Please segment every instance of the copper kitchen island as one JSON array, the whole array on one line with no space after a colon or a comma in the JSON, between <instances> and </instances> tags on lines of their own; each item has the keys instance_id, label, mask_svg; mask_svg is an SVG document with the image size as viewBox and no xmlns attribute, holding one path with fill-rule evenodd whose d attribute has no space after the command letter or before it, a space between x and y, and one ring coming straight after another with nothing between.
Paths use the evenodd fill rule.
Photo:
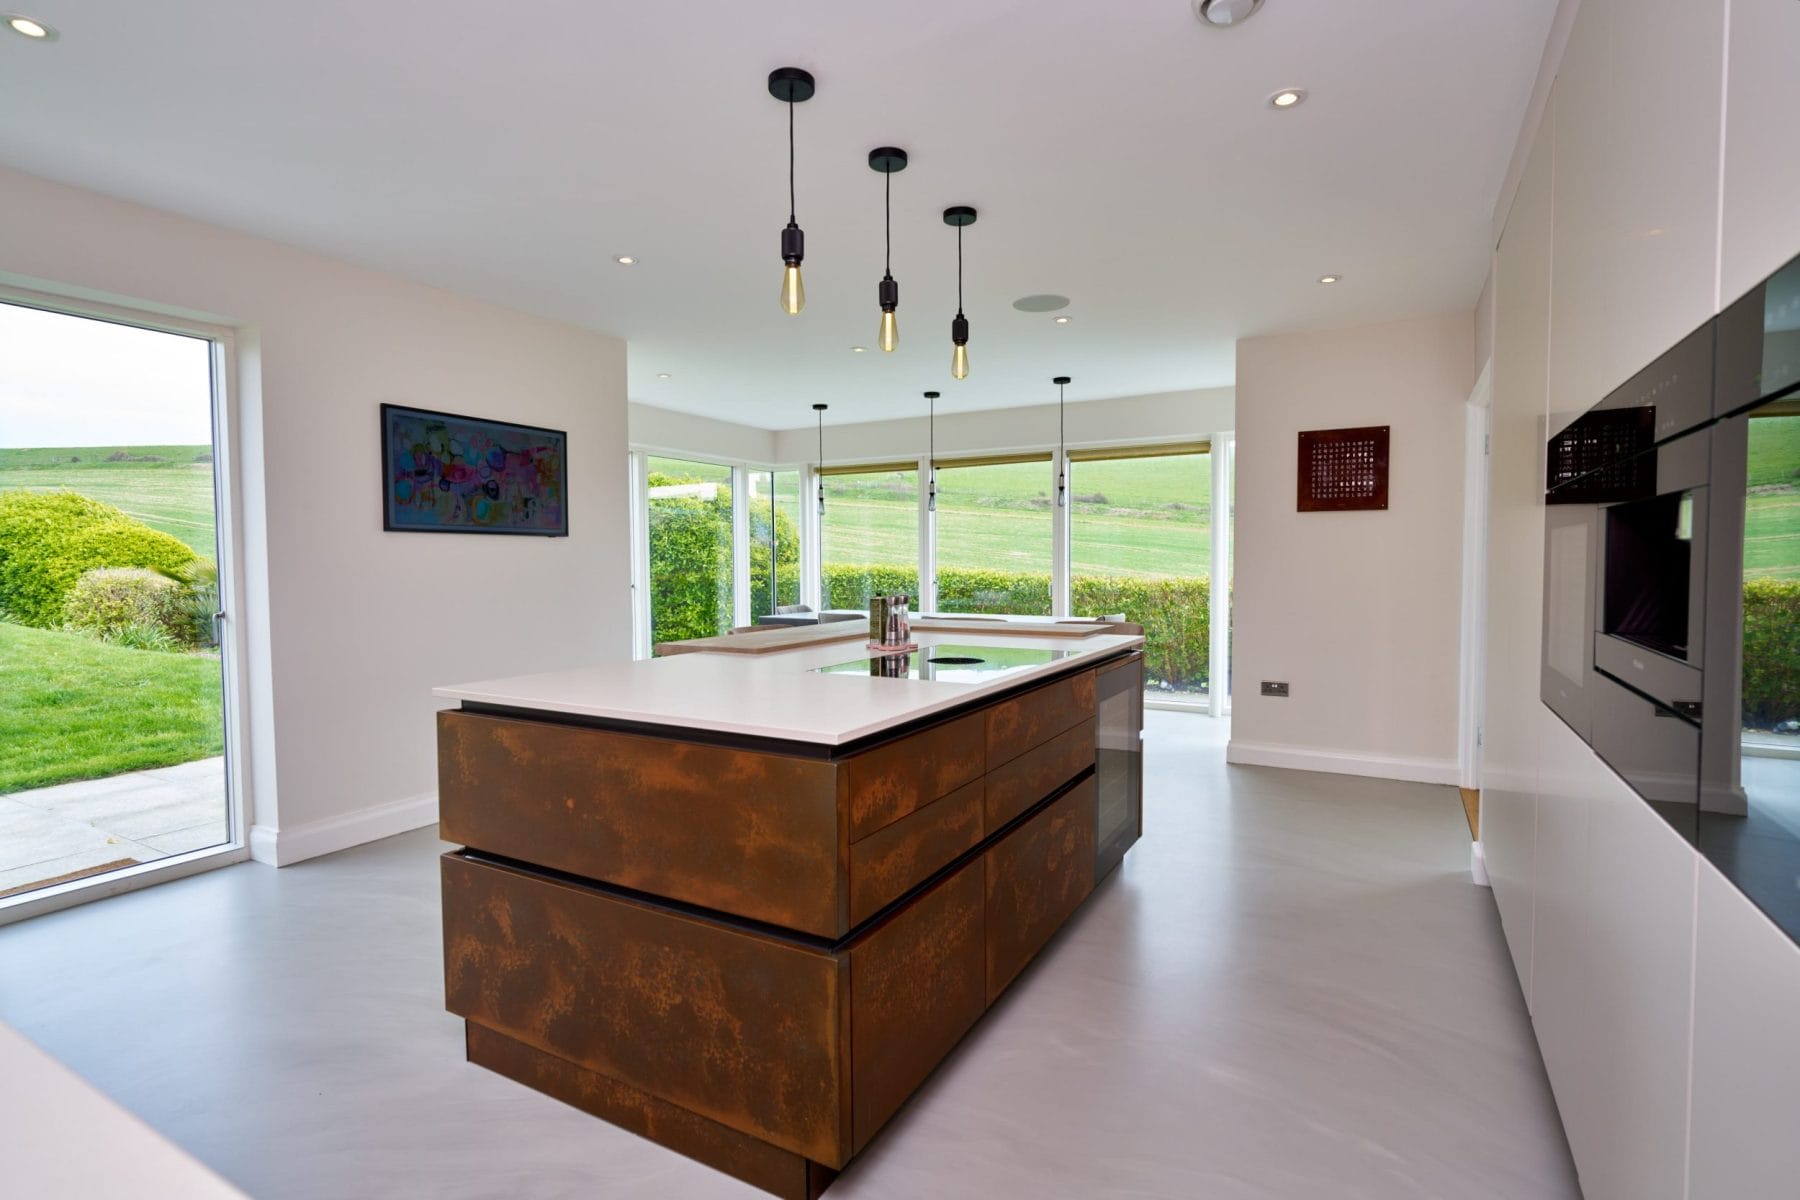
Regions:
<instances>
[{"instance_id":1,"label":"copper kitchen island","mask_svg":"<svg viewBox=\"0 0 1800 1200\"><path fill-rule=\"evenodd\" d=\"M438 714L441 836L464 847L442 857L446 1006L466 1021L468 1059L780 1196L813 1197L866 1145L1124 855L1141 831L1142 638L1106 632L1080 638L920 633L913 678L872 677L859 642L821 629L816 638L768 655L705 653L439 690L463 706ZM930 658L983 660L934 667Z\"/></svg>"}]
</instances>

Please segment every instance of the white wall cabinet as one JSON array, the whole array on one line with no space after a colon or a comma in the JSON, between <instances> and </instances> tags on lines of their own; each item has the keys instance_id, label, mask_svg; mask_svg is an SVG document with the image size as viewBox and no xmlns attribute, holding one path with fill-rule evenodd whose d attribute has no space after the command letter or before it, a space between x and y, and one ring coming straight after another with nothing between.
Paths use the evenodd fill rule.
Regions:
<instances>
[{"instance_id":1,"label":"white wall cabinet","mask_svg":"<svg viewBox=\"0 0 1800 1200\"><path fill-rule=\"evenodd\" d=\"M1535 720L1544 526L1541 465L1550 320L1553 137L1541 136L1530 153L1494 263L1495 344L1490 442L1489 556L1494 569L1487 571L1487 642L1483 708L1481 835L1491 883L1528 1008L1533 1005L1532 984L1538 728ZM1552 127L1556 100L1553 93L1544 126Z\"/></svg>"},{"instance_id":2,"label":"white wall cabinet","mask_svg":"<svg viewBox=\"0 0 1800 1200\"><path fill-rule=\"evenodd\" d=\"M1796 1081L1800 1079L1800 949L1732 887L1709 863L1700 862L1698 878L1690 1200L1736 1200L1747 1197L1793 1196L1800 1188L1800 1134L1796 1127Z\"/></svg>"},{"instance_id":3,"label":"white wall cabinet","mask_svg":"<svg viewBox=\"0 0 1800 1200\"><path fill-rule=\"evenodd\" d=\"M1727 305L1800 251L1800 97L1800 4L1792 0L1731 0L1729 36L1729 71L1726 92L1722 238L1720 249L1720 302Z\"/></svg>"},{"instance_id":4,"label":"white wall cabinet","mask_svg":"<svg viewBox=\"0 0 1800 1200\"><path fill-rule=\"evenodd\" d=\"M1800 949L1715 871L1538 700L1537 663L1541 635L1542 427L1560 427L1800 250L1800 4L1792 0L1729 0L1683 0L1581 0L1497 251L1488 654L1483 780L1483 843L1499 909L1587 1196L1708 1200L1800 1194Z\"/></svg>"}]
</instances>

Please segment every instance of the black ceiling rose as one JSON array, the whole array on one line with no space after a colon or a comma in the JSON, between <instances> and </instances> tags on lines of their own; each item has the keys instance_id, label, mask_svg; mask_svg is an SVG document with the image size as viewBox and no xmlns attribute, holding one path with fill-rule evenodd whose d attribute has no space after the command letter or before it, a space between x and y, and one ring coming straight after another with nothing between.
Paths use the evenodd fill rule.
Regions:
<instances>
[{"instance_id":1,"label":"black ceiling rose","mask_svg":"<svg viewBox=\"0 0 1800 1200\"><path fill-rule=\"evenodd\" d=\"M811 99L815 92L815 79L809 71L795 67L782 67L771 71L768 80L768 90L773 97L785 103L798 103Z\"/></svg>"},{"instance_id":2,"label":"black ceiling rose","mask_svg":"<svg viewBox=\"0 0 1800 1200\"><path fill-rule=\"evenodd\" d=\"M964 227L974 224L977 219L977 211L972 207L964 205L957 205L945 209L943 213L943 219L946 224L955 227Z\"/></svg>"},{"instance_id":3,"label":"black ceiling rose","mask_svg":"<svg viewBox=\"0 0 1800 1200\"><path fill-rule=\"evenodd\" d=\"M870 151L868 157L869 166L880 173L891 174L904 170L908 164L908 156L905 150L894 147L880 147Z\"/></svg>"}]
</instances>

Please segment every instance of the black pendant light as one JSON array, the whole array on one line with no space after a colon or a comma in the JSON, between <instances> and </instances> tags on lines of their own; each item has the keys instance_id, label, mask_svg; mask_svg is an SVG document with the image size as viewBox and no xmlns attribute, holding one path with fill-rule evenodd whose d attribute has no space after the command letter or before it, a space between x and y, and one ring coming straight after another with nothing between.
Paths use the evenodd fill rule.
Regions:
<instances>
[{"instance_id":1,"label":"black pendant light","mask_svg":"<svg viewBox=\"0 0 1800 1200\"><path fill-rule=\"evenodd\" d=\"M783 277L779 297L782 310L796 316L804 309L805 298L800 268L804 255L804 234L796 222L794 195L794 104L811 99L815 91L815 82L811 73L796 67L782 67L771 72L768 79L768 88L771 95L787 104L789 115L789 156L790 218L781 236L781 256L784 263Z\"/></svg>"},{"instance_id":2,"label":"black pendant light","mask_svg":"<svg viewBox=\"0 0 1800 1200\"><path fill-rule=\"evenodd\" d=\"M944 210L943 220L957 229L957 257L958 311L952 322L951 331L953 345L952 376L959 380L966 378L969 370L967 350L969 331L968 322L963 312L963 274L962 229L976 222L978 212L971 206L953 206Z\"/></svg>"},{"instance_id":3,"label":"black pendant light","mask_svg":"<svg viewBox=\"0 0 1800 1200\"><path fill-rule=\"evenodd\" d=\"M1064 419L1064 388L1073 380L1066 376L1057 376L1051 381L1059 388L1059 438L1058 457L1057 502L1058 507L1067 507L1065 428Z\"/></svg>"},{"instance_id":4,"label":"black pendant light","mask_svg":"<svg viewBox=\"0 0 1800 1200\"><path fill-rule=\"evenodd\" d=\"M816 465L817 487L817 512L822 517L825 510L825 494L823 482L822 425L823 415L829 405L822 403L816 403L811 406L818 415L818 459Z\"/></svg>"},{"instance_id":5,"label":"black pendant light","mask_svg":"<svg viewBox=\"0 0 1800 1200\"><path fill-rule=\"evenodd\" d=\"M879 147L869 152L868 161L871 169L884 174L884 211L885 257L884 276L878 285L878 300L881 311L878 342L883 352L892 352L897 348L898 340L897 316L898 286L891 273L891 176L907 167L908 157L906 151L893 147Z\"/></svg>"},{"instance_id":6,"label":"black pendant light","mask_svg":"<svg viewBox=\"0 0 1800 1200\"><path fill-rule=\"evenodd\" d=\"M928 511L935 512L937 490L935 482L935 400L941 395L937 391L928 391L922 394L928 401Z\"/></svg>"}]
</instances>

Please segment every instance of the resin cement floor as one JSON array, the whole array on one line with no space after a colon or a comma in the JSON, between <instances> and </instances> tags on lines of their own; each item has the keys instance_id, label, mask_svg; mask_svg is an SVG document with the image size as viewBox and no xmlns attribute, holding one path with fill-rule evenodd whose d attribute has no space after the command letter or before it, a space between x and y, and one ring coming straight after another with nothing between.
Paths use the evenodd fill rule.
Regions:
<instances>
[{"instance_id":1,"label":"resin cement floor","mask_svg":"<svg viewBox=\"0 0 1800 1200\"><path fill-rule=\"evenodd\" d=\"M1489 893L1469 883L1467 829L1455 789L1223 764L1224 724L1201 716L1150 712L1145 840L827 1196L838 1200L1031 1197L1364 1197L1577 1197L1575 1177ZM0 928L0 1016L255 1197L466 1197L749 1198L763 1194L464 1062L461 1023L442 1010L435 837L425 830L277 871L252 862Z\"/></svg>"}]
</instances>

